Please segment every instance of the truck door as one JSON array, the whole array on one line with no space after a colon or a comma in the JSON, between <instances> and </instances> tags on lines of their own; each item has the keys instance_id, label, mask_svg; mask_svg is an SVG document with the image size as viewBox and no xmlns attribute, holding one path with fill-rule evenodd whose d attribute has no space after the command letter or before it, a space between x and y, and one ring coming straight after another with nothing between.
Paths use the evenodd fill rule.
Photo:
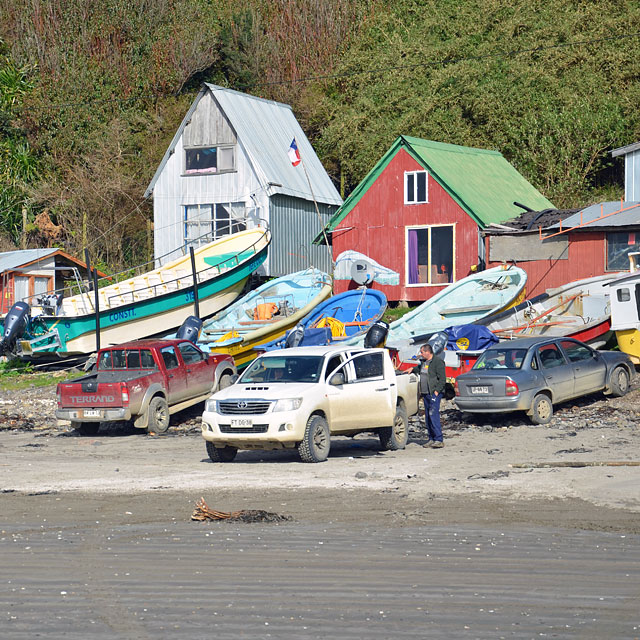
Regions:
<instances>
[{"instance_id":1,"label":"truck door","mask_svg":"<svg viewBox=\"0 0 640 640\"><path fill-rule=\"evenodd\" d=\"M196 397L207 393L211 391L214 383L214 373L205 356L202 352L189 342L181 342L178 347L184 363L187 380L188 397Z\"/></svg>"},{"instance_id":2,"label":"truck door","mask_svg":"<svg viewBox=\"0 0 640 640\"><path fill-rule=\"evenodd\" d=\"M344 385L328 385L328 396L330 411L330 419L332 431L347 430L357 428L373 428L392 425L395 411L391 401L392 394L389 384L384 375L383 352L365 352L358 354L337 372L343 372L345 379Z\"/></svg>"},{"instance_id":3,"label":"truck door","mask_svg":"<svg viewBox=\"0 0 640 640\"><path fill-rule=\"evenodd\" d=\"M166 370L167 388L168 400L170 405L181 401L189 396L189 392L187 387L187 383L185 367L180 362L173 346L162 347L160 351Z\"/></svg>"}]
</instances>

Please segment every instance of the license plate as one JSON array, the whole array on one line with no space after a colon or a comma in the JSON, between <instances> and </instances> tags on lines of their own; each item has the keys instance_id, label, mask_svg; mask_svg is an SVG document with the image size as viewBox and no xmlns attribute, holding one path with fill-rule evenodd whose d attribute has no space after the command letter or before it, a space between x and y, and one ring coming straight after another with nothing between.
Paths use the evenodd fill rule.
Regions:
<instances>
[{"instance_id":1,"label":"license plate","mask_svg":"<svg viewBox=\"0 0 640 640\"><path fill-rule=\"evenodd\" d=\"M87 418L92 417L99 417L102 415L101 414L100 410L89 410L85 409L83 412L83 417Z\"/></svg>"},{"instance_id":2,"label":"license plate","mask_svg":"<svg viewBox=\"0 0 640 640\"><path fill-rule=\"evenodd\" d=\"M252 427L252 419L248 418L232 418L229 425L233 428L241 428Z\"/></svg>"},{"instance_id":3,"label":"license plate","mask_svg":"<svg viewBox=\"0 0 640 640\"><path fill-rule=\"evenodd\" d=\"M489 387L487 386L472 386L471 389L471 393L475 395L489 394Z\"/></svg>"}]
</instances>

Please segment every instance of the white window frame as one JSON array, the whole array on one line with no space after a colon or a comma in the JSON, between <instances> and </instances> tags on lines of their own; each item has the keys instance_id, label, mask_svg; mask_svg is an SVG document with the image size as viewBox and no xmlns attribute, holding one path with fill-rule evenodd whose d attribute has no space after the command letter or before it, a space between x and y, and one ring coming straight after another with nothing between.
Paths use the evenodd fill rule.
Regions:
<instances>
[{"instance_id":1,"label":"white window frame","mask_svg":"<svg viewBox=\"0 0 640 640\"><path fill-rule=\"evenodd\" d=\"M218 203L190 204L182 205L183 215L183 244L186 249L197 240L207 233L211 234L208 239L201 240L196 244L199 246L203 243L207 243L221 238L234 233L234 219L236 223L239 219L235 219L230 213L228 218L221 219L218 215L218 208L225 208L227 212L231 211L234 205L243 205L246 212L246 207L245 203L239 202L234 203ZM210 217L204 217L200 215L190 219L186 216L190 207L197 207L199 212L209 208L210 213ZM199 226L199 233L194 237L190 237L187 230L189 224ZM230 229L228 233L218 233L221 227ZM201 228L205 227L204 232Z\"/></svg>"},{"instance_id":2,"label":"white window frame","mask_svg":"<svg viewBox=\"0 0 640 640\"><path fill-rule=\"evenodd\" d=\"M425 170L419 170L415 171L404 171L404 204L407 205L424 204L429 202L428 195L429 197L429 173ZM425 200L417 200L417 175L425 175ZM408 176L414 176L414 187L413 200L409 200L408 185Z\"/></svg>"},{"instance_id":3,"label":"white window frame","mask_svg":"<svg viewBox=\"0 0 640 640\"><path fill-rule=\"evenodd\" d=\"M203 146L194 146L184 147L183 162L183 177L202 176L215 175L234 172L236 171L236 156L235 149L236 145L207 145ZM216 167L207 169L187 171L187 156L188 152L195 151L202 149L213 149L216 148ZM224 158L226 162L220 162ZM221 164L226 165L221 167Z\"/></svg>"},{"instance_id":4,"label":"white window frame","mask_svg":"<svg viewBox=\"0 0 640 640\"><path fill-rule=\"evenodd\" d=\"M417 287L441 287L456 282L456 231L457 223L440 223L442 224L424 225L411 225L405 227L405 286L410 288ZM409 231L413 230L428 229L429 235L429 247L432 247L431 234L431 230L435 228L439 228L443 227L452 227L452 271L451 282L447 283L431 283L432 260L431 249L429 252L429 261L427 267L427 283L409 283Z\"/></svg>"}]
</instances>

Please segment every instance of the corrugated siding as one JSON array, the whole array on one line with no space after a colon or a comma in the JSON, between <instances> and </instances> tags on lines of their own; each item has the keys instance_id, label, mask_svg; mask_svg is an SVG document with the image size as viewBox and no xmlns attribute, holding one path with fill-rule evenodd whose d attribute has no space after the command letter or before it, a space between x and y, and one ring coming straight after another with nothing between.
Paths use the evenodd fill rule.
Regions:
<instances>
[{"instance_id":1,"label":"corrugated siding","mask_svg":"<svg viewBox=\"0 0 640 640\"><path fill-rule=\"evenodd\" d=\"M640 149L639 149L625 155L625 199L628 201L636 201L640 200Z\"/></svg>"},{"instance_id":2,"label":"corrugated siding","mask_svg":"<svg viewBox=\"0 0 640 640\"><path fill-rule=\"evenodd\" d=\"M330 247L311 245L312 240L321 230L338 207L324 204L318 204L322 221L319 220L313 202L280 195L271 197L270 210L270 226L272 237L269 254L269 271L271 276L281 276L313 266L328 273L332 271Z\"/></svg>"}]
</instances>

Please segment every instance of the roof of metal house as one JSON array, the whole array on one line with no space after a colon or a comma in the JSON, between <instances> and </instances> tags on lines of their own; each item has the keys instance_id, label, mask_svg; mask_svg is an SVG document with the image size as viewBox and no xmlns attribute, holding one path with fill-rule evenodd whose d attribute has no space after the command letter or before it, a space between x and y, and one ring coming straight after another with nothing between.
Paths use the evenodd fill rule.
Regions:
<instances>
[{"instance_id":1,"label":"roof of metal house","mask_svg":"<svg viewBox=\"0 0 640 640\"><path fill-rule=\"evenodd\" d=\"M538 231L539 227L545 228L553 224L566 219L580 210L578 209L545 209L541 211L525 211L520 215L494 227L489 226L485 230L486 233L493 234L507 234L514 231L517 232Z\"/></svg>"},{"instance_id":2,"label":"roof of metal house","mask_svg":"<svg viewBox=\"0 0 640 640\"><path fill-rule=\"evenodd\" d=\"M55 248L37 249L18 250L0 253L0 272L9 271L19 268L45 258L59 250Z\"/></svg>"},{"instance_id":3,"label":"roof of metal house","mask_svg":"<svg viewBox=\"0 0 640 640\"><path fill-rule=\"evenodd\" d=\"M308 200L312 200L338 206L343 203L341 198L297 120L290 106L285 104L205 83L189 109L171 142L144 195L150 197L155 184L196 108L199 101L209 91L237 134L238 142L245 150L260 181L268 195L283 194ZM288 156L289 147L294 137L304 165L293 166ZM305 168L310 180L305 176Z\"/></svg>"},{"instance_id":4,"label":"roof of metal house","mask_svg":"<svg viewBox=\"0 0 640 640\"><path fill-rule=\"evenodd\" d=\"M18 250L0 253L0 273L7 271L18 270L26 268L44 258L54 255L62 259L62 261L76 265L81 269L86 270L86 264L70 255L58 248L38 248L34 249ZM107 277L103 271L96 270L99 277Z\"/></svg>"},{"instance_id":5,"label":"roof of metal house","mask_svg":"<svg viewBox=\"0 0 640 640\"><path fill-rule=\"evenodd\" d=\"M613 157L624 155L635 151L640 149L640 142L636 142L619 148L614 149L610 152Z\"/></svg>"},{"instance_id":6,"label":"roof of metal house","mask_svg":"<svg viewBox=\"0 0 640 640\"><path fill-rule=\"evenodd\" d=\"M626 201L624 202L617 201L613 202L605 202L589 206L562 221L562 229L567 229L584 225L582 229L587 230L595 228L610 227L640 226L640 202L634 202ZM549 225L549 229L553 229L560 228L560 223ZM608 216L600 220L598 218L604 215Z\"/></svg>"},{"instance_id":7,"label":"roof of metal house","mask_svg":"<svg viewBox=\"0 0 640 640\"><path fill-rule=\"evenodd\" d=\"M327 233L333 231L352 209L385 169L400 149L405 149L419 164L425 168L481 228L493 223L500 223L513 217L519 210L512 202L518 201L533 209L553 208L553 204L536 189L497 151L473 148L425 140L408 136L400 136L369 173L354 190L326 226ZM313 242L320 242L323 237L317 236Z\"/></svg>"}]
</instances>

